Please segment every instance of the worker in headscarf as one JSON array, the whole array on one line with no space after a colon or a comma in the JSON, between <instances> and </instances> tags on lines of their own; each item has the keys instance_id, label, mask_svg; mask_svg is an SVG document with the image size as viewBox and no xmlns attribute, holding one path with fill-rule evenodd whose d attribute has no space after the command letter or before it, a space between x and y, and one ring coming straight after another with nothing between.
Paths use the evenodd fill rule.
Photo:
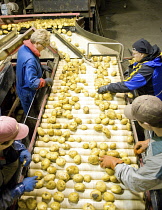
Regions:
<instances>
[{"instance_id":1,"label":"worker in headscarf","mask_svg":"<svg viewBox=\"0 0 162 210\"><path fill-rule=\"evenodd\" d=\"M101 167L105 168L107 167L115 170L115 175L117 179L129 189L136 192L143 192L149 190L158 189L162 189L162 101L157 97L149 95L144 95L138 97L130 104L125 107L124 112L125 116L130 119L138 121L139 125L148 130L153 131L153 134L151 138L144 141L138 141L134 148L135 155L138 155L144 152L145 156L143 160L144 165L138 169L129 165L124 163L122 159L106 155L100 158L101 164L100 162Z\"/></svg>"},{"instance_id":2,"label":"worker in headscarf","mask_svg":"<svg viewBox=\"0 0 162 210\"><path fill-rule=\"evenodd\" d=\"M25 192L29 192L33 190L37 182L36 177L37 179L37 176L29 177L25 178L22 182L18 183L14 179L14 177L17 171L19 166L19 162L27 166L30 164L31 160L31 156L30 152L26 149L25 145L20 141L28 135L29 129L27 125L19 123L13 118L6 116L0 116L0 208L1 210L5 210L10 206L12 205L14 201L18 198Z\"/></svg>"},{"instance_id":3,"label":"worker in headscarf","mask_svg":"<svg viewBox=\"0 0 162 210\"><path fill-rule=\"evenodd\" d=\"M162 60L160 55L161 51L157 45L151 46L151 44L146 40L142 38L134 43L132 47L132 52L135 62L131 65L129 67L131 74L123 81L115 83L111 83L108 85L102 86L98 88L98 92L99 94L103 94L109 91L113 93L125 93L130 92L134 90L137 90L138 95L146 95L144 94L152 95L156 96L162 100Z\"/></svg>"},{"instance_id":4,"label":"worker in headscarf","mask_svg":"<svg viewBox=\"0 0 162 210\"><path fill-rule=\"evenodd\" d=\"M23 45L22 45L18 51L17 59L16 72L16 85L17 93L20 99L25 115L28 111L34 95L35 94L37 89L44 87L45 85L52 86L53 80L50 78L43 79L42 76L42 68L46 67L45 68L45 70L50 70L47 66L41 65L39 58L40 56L40 52L44 49L50 44L50 35L48 31L44 29L37 29L31 36L29 40L25 40Z\"/></svg>"}]
</instances>

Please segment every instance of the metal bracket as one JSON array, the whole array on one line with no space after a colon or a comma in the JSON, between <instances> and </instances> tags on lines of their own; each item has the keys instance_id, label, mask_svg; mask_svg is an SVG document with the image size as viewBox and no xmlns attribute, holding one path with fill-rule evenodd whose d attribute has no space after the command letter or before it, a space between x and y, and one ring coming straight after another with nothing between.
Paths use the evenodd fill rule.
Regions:
<instances>
[{"instance_id":1,"label":"metal bracket","mask_svg":"<svg viewBox=\"0 0 162 210\"><path fill-rule=\"evenodd\" d=\"M123 60L124 46L120 43L105 42L89 42L87 45L87 58L89 54L89 45L92 44L99 44L103 45L101 44L108 45L119 45L120 46L119 49L119 61L122 62Z\"/></svg>"}]
</instances>

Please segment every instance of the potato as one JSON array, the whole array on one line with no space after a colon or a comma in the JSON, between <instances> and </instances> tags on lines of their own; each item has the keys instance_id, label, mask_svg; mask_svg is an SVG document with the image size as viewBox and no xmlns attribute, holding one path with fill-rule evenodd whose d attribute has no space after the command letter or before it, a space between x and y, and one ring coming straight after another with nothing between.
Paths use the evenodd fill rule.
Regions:
<instances>
[{"instance_id":1,"label":"potato","mask_svg":"<svg viewBox=\"0 0 162 210\"><path fill-rule=\"evenodd\" d=\"M91 182L91 178L92 179L90 175L89 174L85 174L84 177L84 182L89 182L87 183Z\"/></svg>"},{"instance_id":2,"label":"potato","mask_svg":"<svg viewBox=\"0 0 162 210\"><path fill-rule=\"evenodd\" d=\"M74 189L79 192L84 192L85 190L85 185L82 183L77 183L74 185Z\"/></svg>"},{"instance_id":3,"label":"potato","mask_svg":"<svg viewBox=\"0 0 162 210\"><path fill-rule=\"evenodd\" d=\"M90 155L94 155L98 156L100 152L101 151L97 148L93 148L91 152L90 151Z\"/></svg>"},{"instance_id":4,"label":"potato","mask_svg":"<svg viewBox=\"0 0 162 210\"><path fill-rule=\"evenodd\" d=\"M61 180L58 180L57 184L56 182L56 187L58 191L64 191L66 187L66 185L65 181Z\"/></svg>"},{"instance_id":5,"label":"potato","mask_svg":"<svg viewBox=\"0 0 162 210\"><path fill-rule=\"evenodd\" d=\"M68 155L72 158L74 158L77 154L78 156L78 152L74 150L70 150L72 151L69 151Z\"/></svg>"},{"instance_id":6,"label":"potato","mask_svg":"<svg viewBox=\"0 0 162 210\"><path fill-rule=\"evenodd\" d=\"M104 192L103 197L103 199L107 202L114 202L115 201L115 197L112 193L108 192Z\"/></svg>"},{"instance_id":7,"label":"potato","mask_svg":"<svg viewBox=\"0 0 162 210\"><path fill-rule=\"evenodd\" d=\"M58 157L59 156L58 152L49 152L46 154L46 158L52 161L55 161Z\"/></svg>"},{"instance_id":8,"label":"potato","mask_svg":"<svg viewBox=\"0 0 162 210\"><path fill-rule=\"evenodd\" d=\"M111 120L115 120L117 116L116 115L115 111L113 110L108 110L107 114L108 118L113 119Z\"/></svg>"},{"instance_id":9,"label":"potato","mask_svg":"<svg viewBox=\"0 0 162 210\"><path fill-rule=\"evenodd\" d=\"M39 202L37 205L37 210L47 210L47 206L48 207L46 203L44 202Z\"/></svg>"},{"instance_id":10,"label":"potato","mask_svg":"<svg viewBox=\"0 0 162 210\"><path fill-rule=\"evenodd\" d=\"M83 109L84 114L89 114L89 107L88 106L84 106Z\"/></svg>"},{"instance_id":11,"label":"potato","mask_svg":"<svg viewBox=\"0 0 162 210\"><path fill-rule=\"evenodd\" d=\"M39 155L44 158L47 156L45 155L49 152L45 149L40 149L39 151Z\"/></svg>"},{"instance_id":12,"label":"potato","mask_svg":"<svg viewBox=\"0 0 162 210\"><path fill-rule=\"evenodd\" d=\"M47 172L50 174L55 174L57 169L57 168L53 166L49 166L47 169Z\"/></svg>"},{"instance_id":13,"label":"potato","mask_svg":"<svg viewBox=\"0 0 162 210\"><path fill-rule=\"evenodd\" d=\"M96 184L96 189L103 193L104 192L105 192L107 188L106 184L102 181L98 181Z\"/></svg>"},{"instance_id":14,"label":"potato","mask_svg":"<svg viewBox=\"0 0 162 210\"><path fill-rule=\"evenodd\" d=\"M88 158L88 162L93 165L98 165L99 163L99 157L95 155L90 155Z\"/></svg>"},{"instance_id":15,"label":"potato","mask_svg":"<svg viewBox=\"0 0 162 210\"><path fill-rule=\"evenodd\" d=\"M40 161L40 157L39 154L33 154L32 157L32 159L34 163L38 163Z\"/></svg>"},{"instance_id":16,"label":"potato","mask_svg":"<svg viewBox=\"0 0 162 210\"><path fill-rule=\"evenodd\" d=\"M68 201L74 203L78 203L79 199L79 194L77 192L73 192L71 193L70 193L68 197Z\"/></svg>"},{"instance_id":17,"label":"potato","mask_svg":"<svg viewBox=\"0 0 162 210\"><path fill-rule=\"evenodd\" d=\"M80 155L76 155L74 158L74 163L78 165L81 164L81 156Z\"/></svg>"},{"instance_id":18,"label":"potato","mask_svg":"<svg viewBox=\"0 0 162 210\"><path fill-rule=\"evenodd\" d=\"M60 210L61 206L60 207L60 203L56 202L52 202L50 205L51 210Z\"/></svg>"},{"instance_id":19,"label":"potato","mask_svg":"<svg viewBox=\"0 0 162 210\"><path fill-rule=\"evenodd\" d=\"M85 149L89 149L89 144L87 143L85 143L81 146Z\"/></svg>"},{"instance_id":20,"label":"potato","mask_svg":"<svg viewBox=\"0 0 162 210\"><path fill-rule=\"evenodd\" d=\"M44 185L44 179L41 179L40 181L39 179L35 186L36 189L39 189L43 187Z\"/></svg>"},{"instance_id":21,"label":"potato","mask_svg":"<svg viewBox=\"0 0 162 210\"><path fill-rule=\"evenodd\" d=\"M106 125L111 124L109 122L109 118L106 118L102 119L101 123L104 125Z\"/></svg>"},{"instance_id":22,"label":"potato","mask_svg":"<svg viewBox=\"0 0 162 210\"><path fill-rule=\"evenodd\" d=\"M122 191L122 189L120 185L112 185L111 188L110 188L113 193L120 194Z\"/></svg>"},{"instance_id":23,"label":"potato","mask_svg":"<svg viewBox=\"0 0 162 210\"><path fill-rule=\"evenodd\" d=\"M60 179L66 182L70 179L70 177L67 171L63 171L61 170L57 172L57 176L59 180Z\"/></svg>"},{"instance_id":24,"label":"potato","mask_svg":"<svg viewBox=\"0 0 162 210\"><path fill-rule=\"evenodd\" d=\"M95 210L94 206L93 205L89 203L86 203L84 204L82 209L85 210Z\"/></svg>"},{"instance_id":25,"label":"potato","mask_svg":"<svg viewBox=\"0 0 162 210\"><path fill-rule=\"evenodd\" d=\"M28 209L33 210L37 207L37 202L34 198L30 197L26 199L26 204Z\"/></svg>"},{"instance_id":26,"label":"potato","mask_svg":"<svg viewBox=\"0 0 162 210\"><path fill-rule=\"evenodd\" d=\"M44 130L40 127L37 128L38 135L43 136L46 134Z\"/></svg>"},{"instance_id":27,"label":"potato","mask_svg":"<svg viewBox=\"0 0 162 210\"><path fill-rule=\"evenodd\" d=\"M46 192L43 192L41 196L42 196L42 199L46 200L50 200L52 196L50 192L44 191Z\"/></svg>"},{"instance_id":28,"label":"potato","mask_svg":"<svg viewBox=\"0 0 162 210\"><path fill-rule=\"evenodd\" d=\"M44 181L49 182L47 181L54 180L55 179L55 175L53 174L46 174L44 177Z\"/></svg>"},{"instance_id":29,"label":"potato","mask_svg":"<svg viewBox=\"0 0 162 210\"><path fill-rule=\"evenodd\" d=\"M52 144L54 145L50 146L49 150L52 152L56 152L59 151L59 145L57 144Z\"/></svg>"},{"instance_id":30,"label":"potato","mask_svg":"<svg viewBox=\"0 0 162 210\"><path fill-rule=\"evenodd\" d=\"M109 176L110 176L114 175L115 171L113 169L107 168L105 170Z\"/></svg>"},{"instance_id":31,"label":"potato","mask_svg":"<svg viewBox=\"0 0 162 210\"><path fill-rule=\"evenodd\" d=\"M91 141L89 144L89 148L92 149L97 147L97 142L95 141Z\"/></svg>"},{"instance_id":32,"label":"potato","mask_svg":"<svg viewBox=\"0 0 162 210\"><path fill-rule=\"evenodd\" d=\"M102 180L106 182L110 180L110 176L107 174L105 174L102 176Z\"/></svg>"},{"instance_id":33,"label":"potato","mask_svg":"<svg viewBox=\"0 0 162 210\"><path fill-rule=\"evenodd\" d=\"M103 127L102 125L98 124L94 126L94 130L97 131L102 131Z\"/></svg>"},{"instance_id":34,"label":"potato","mask_svg":"<svg viewBox=\"0 0 162 210\"><path fill-rule=\"evenodd\" d=\"M79 170L77 166L73 165L69 166L66 168L66 170L69 175L78 174L79 172Z\"/></svg>"},{"instance_id":35,"label":"potato","mask_svg":"<svg viewBox=\"0 0 162 210\"><path fill-rule=\"evenodd\" d=\"M64 166L66 164L66 160L64 158L60 157L59 156L56 160L56 164L59 166Z\"/></svg>"},{"instance_id":36,"label":"potato","mask_svg":"<svg viewBox=\"0 0 162 210\"><path fill-rule=\"evenodd\" d=\"M84 177L80 174L75 174L73 177L73 181L77 182L78 183L84 182L83 181Z\"/></svg>"},{"instance_id":37,"label":"potato","mask_svg":"<svg viewBox=\"0 0 162 210\"><path fill-rule=\"evenodd\" d=\"M123 162L127 164L131 164L131 162L130 158L126 157L122 157Z\"/></svg>"},{"instance_id":38,"label":"potato","mask_svg":"<svg viewBox=\"0 0 162 210\"><path fill-rule=\"evenodd\" d=\"M104 127L103 126L102 131L106 136L107 138L111 138L111 134L110 130L106 127Z\"/></svg>"},{"instance_id":39,"label":"potato","mask_svg":"<svg viewBox=\"0 0 162 210\"><path fill-rule=\"evenodd\" d=\"M115 150L110 150L106 152L108 153L107 154L108 156L119 157L119 152Z\"/></svg>"},{"instance_id":40,"label":"potato","mask_svg":"<svg viewBox=\"0 0 162 210\"><path fill-rule=\"evenodd\" d=\"M128 157L128 153L123 151L119 153L120 158L127 157Z\"/></svg>"},{"instance_id":41,"label":"potato","mask_svg":"<svg viewBox=\"0 0 162 210\"><path fill-rule=\"evenodd\" d=\"M54 189L55 189L56 185L56 184L53 180L49 180L51 181L48 181L45 185L46 188L51 190Z\"/></svg>"},{"instance_id":42,"label":"potato","mask_svg":"<svg viewBox=\"0 0 162 210\"><path fill-rule=\"evenodd\" d=\"M91 198L96 201L101 201L102 200L102 196L100 191L98 190L93 190L90 194Z\"/></svg>"},{"instance_id":43,"label":"potato","mask_svg":"<svg viewBox=\"0 0 162 210\"><path fill-rule=\"evenodd\" d=\"M124 125L126 125L128 123L128 119L124 118L121 120L121 124Z\"/></svg>"},{"instance_id":44,"label":"potato","mask_svg":"<svg viewBox=\"0 0 162 210\"><path fill-rule=\"evenodd\" d=\"M106 155L106 151L104 150L100 150L99 155L99 157L101 157L105 155Z\"/></svg>"},{"instance_id":45,"label":"potato","mask_svg":"<svg viewBox=\"0 0 162 210\"><path fill-rule=\"evenodd\" d=\"M27 206L24 200L23 199L19 199L18 202L18 207L23 209L27 209ZM35 208L34 207L34 209L35 209Z\"/></svg>"},{"instance_id":46,"label":"potato","mask_svg":"<svg viewBox=\"0 0 162 210\"><path fill-rule=\"evenodd\" d=\"M100 143L99 148L102 150L106 150L107 152L108 146L105 142L102 143Z\"/></svg>"},{"instance_id":47,"label":"potato","mask_svg":"<svg viewBox=\"0 0 162 210\"><path fill-rule=\"evenodd\" d=\"M112 149L112 150L116 149L116 143L111 143L110 145L110 149Z\"/></svg>"},{"instance_id":48,"label":"potato","mask_svg":"<svg viewBox=\"0 0 162 210\"><path fill-rule=\"evenodd\" d=\"M41 165L41 169L45 170L50 166L51 162L49 159L45 158L46 159L42 160Z\"/></svg>"},{"instance_id":49,"label":"potato","mask_svg":"<svg viewBox=\"0 0 162 210\"><path fill-rule=\"evenodd\" d=\"M103 210L116 210L116 206L111 202L106 202L103 207Z\"/></svg>"},{"instance_id":50,"label":"potato","mask_svg":"<svg viewBox=\"0 0 162 210\"><path fill-rule=\"evenodd\" d=\"M127 143L132 144L134 141L133 136L127 136Z\"/></svg>"},{"instance_id":51,"label":"potato","mask_svg":"<svg viewBox=\"0 0 162 210\"><path fill-rule=\"evenodd\" d=\"M61 192L55 192L53 195L54 201L61 203L64 199L64 194Z\"/></svg>"},{"instance_id":52,"label":"potato","mask_svg":"<svg viewBox=\"0 0 162 210\"><path fill-rule=\"evenodd\" d=\"M110 176L110 181L115 183L118 182L117 177L116 179L115 175L111 175L113 176Z\"/></svg>"}]
</instances>

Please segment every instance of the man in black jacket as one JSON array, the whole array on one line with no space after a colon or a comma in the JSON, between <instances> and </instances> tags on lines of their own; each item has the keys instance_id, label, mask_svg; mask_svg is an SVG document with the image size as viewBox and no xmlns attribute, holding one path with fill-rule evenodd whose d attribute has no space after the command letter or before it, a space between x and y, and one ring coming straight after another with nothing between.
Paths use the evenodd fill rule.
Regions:
<instances>
[{"instance_id":1,"label":"man in black jacket","mask_svg":"<svg viewBox=\"0 0 162 210\"><path fill-rule=\"evenodd\" d=\"M132 47L133 47L132 51L135 62L130 66L128 67L131 69L131 73L128 78L121 82L113 83L98 88L98 92L99 94L103 94L109 91L113 93L126 93L135 90L137 90L138 94L141 95L152 95L156 96L162 100L162 60L160 55L161 51L157 45L151 46L149 42L147 40L141 39L134 43Z\"/></svg>"}]
</instances>

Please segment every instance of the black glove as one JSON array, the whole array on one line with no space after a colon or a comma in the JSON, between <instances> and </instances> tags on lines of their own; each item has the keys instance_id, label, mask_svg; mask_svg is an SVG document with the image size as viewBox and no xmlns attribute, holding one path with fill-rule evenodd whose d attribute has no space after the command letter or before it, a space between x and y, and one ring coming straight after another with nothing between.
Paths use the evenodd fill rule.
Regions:
<instances>
[{"instance_id":1,"label":"black glove","mask_svg":"<svg viewBox=\"0 0 162 210\"><path fill-rule=\"evenodd\" d=\"M49 78L46 78L45 81L47 86L52 86L53 82L53 79Z\"/></svg>"},{"instance_id":2,"label":"black glove","mask_svg":"<svg viewBox=\"0 0 162 210\"><path fill-rule=\"evenodd\" d=\"M49 66L45 65L41 65L42 69L43 70L47 71L51 73L52 73L52 70Z\"/></svg>"},{"instance_id":3,"label":"black glove","mask_svg":"<svg viewBox=\"0 0 162 210\"><path fill-rule=\"evenodd\" d=\"M108 89L109 85L107 85L99 87L97 92L100 94L103 94L108 92L109 90Z\"/></svg>"}]
</instances>

